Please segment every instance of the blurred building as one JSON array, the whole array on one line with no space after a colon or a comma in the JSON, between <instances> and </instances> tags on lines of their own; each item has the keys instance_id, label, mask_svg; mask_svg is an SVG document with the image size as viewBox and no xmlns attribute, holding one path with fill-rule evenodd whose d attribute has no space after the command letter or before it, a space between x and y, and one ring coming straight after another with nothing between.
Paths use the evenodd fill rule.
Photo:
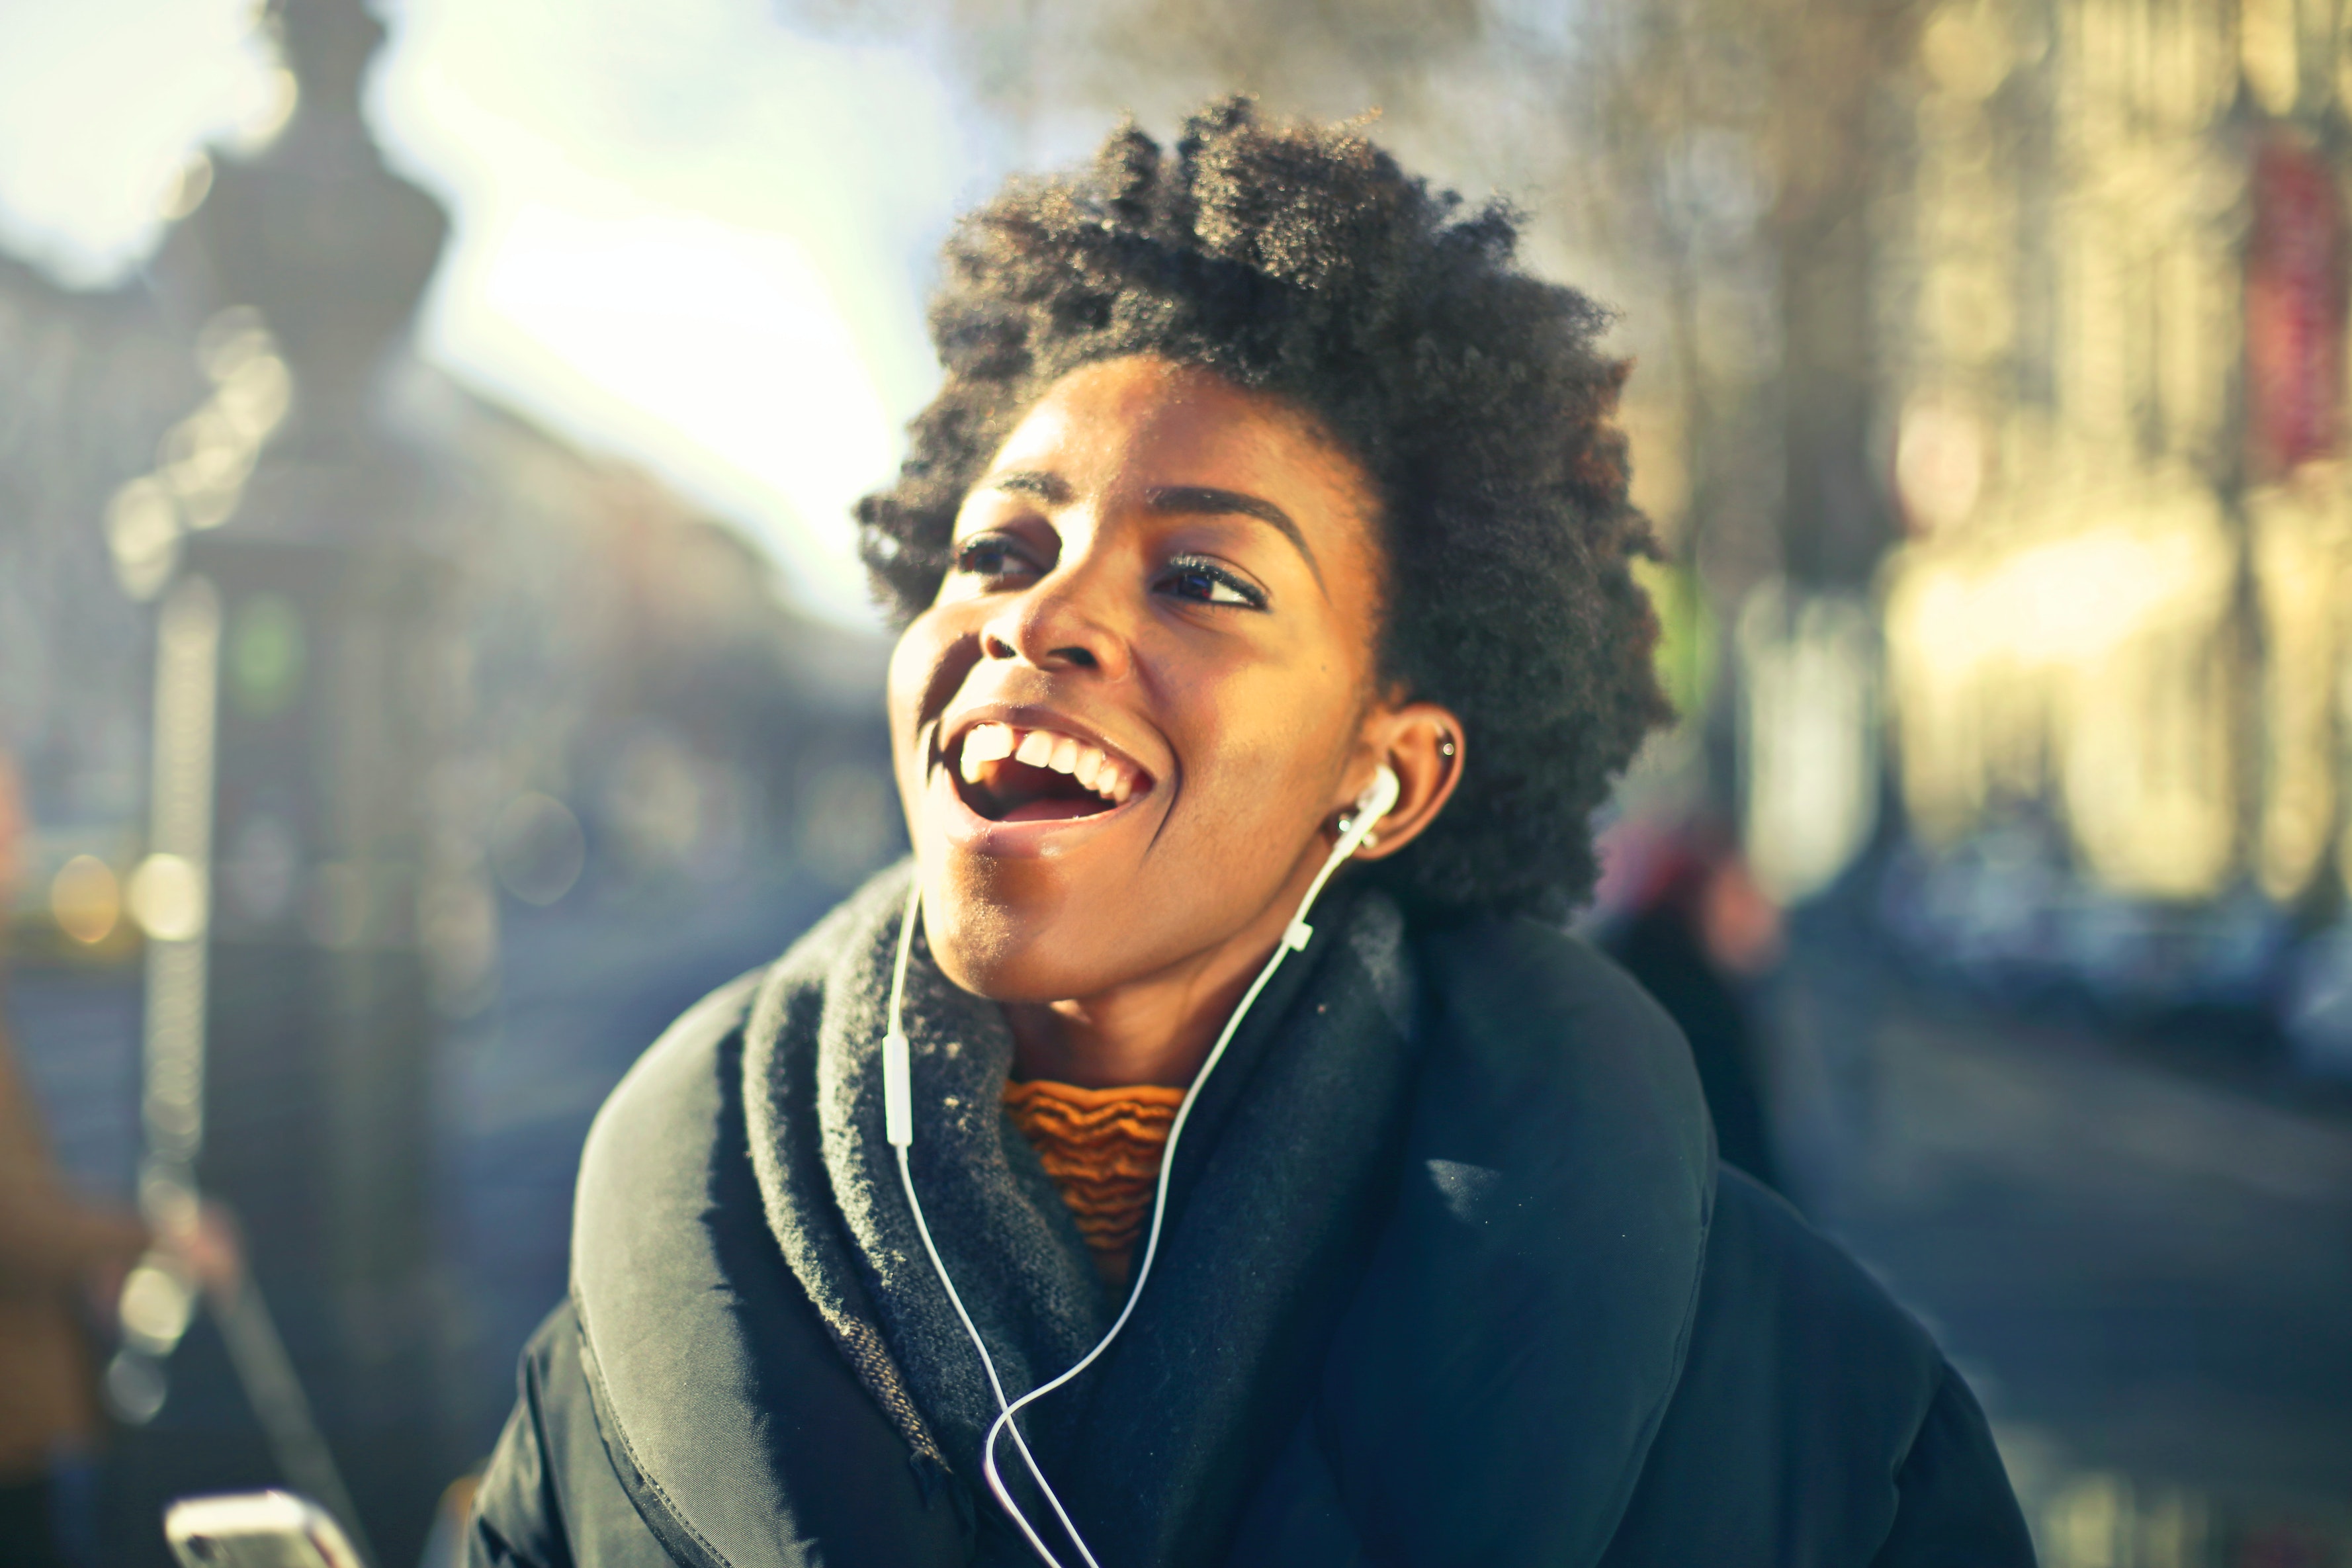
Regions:
<instances>
[{"instance_id":1,"label":"blurred building","mask_svg":"<svg viewBox=\"0 0 2352 1568\"><path fill-rule=\"evenodd\" d=\"M0 257L0 743L14 752L25 775L33 833L23 891L30 941L53 931L48 899L57 873L78 854L99 861L68 884L68 921L81 931L118 927L119 874L127 872L144 826L147 650L146 613L120 592L110 569L103 525L108 498L125 478L152 466L156 442L205 384L184 344L163 331L152 300L138 289L79 296L57 289L22 264Z\"/></svg>"},{"instance_id":2,"label":"blurred building","mask_svg":"<svg viewBox=\"0 0 2352 1568\"><path fill-rule=\"evenodd\" d=\"M2340 910L2352 875L2352 491L2345 465L2347 89L2352 60L2332 15L2289 0L2174 5L2135 0L1951 0L1926 14L1909 64L1891 89L1909 147L1883 188L1877 321L1894 496L1907 536L1884 574L1886 664L1901 801L1917 842L1937 856L2025 822L2038 825L2087 915L2055 931L2094 965L2118 904L2161 911L2234 903L2261 925L2255 894L2283 930L2315 927Z\"/></svg>"},{"instance_id":3,"label":"blurred building","mask_svg":"<svg viewBox=\"0 0 2352 1568\"><path fill-rule=\"evenodd\" d=\"M1922 956L2001 984L2063 984L2129 1008L2219 1005L2284 1024L2312 1061L2352 1065L2352 944L2340 936L2352 861L2352 476L2345 458L2348 38L2330 9L2284 0L1786 1L1759 6L1659 0L1595 25L1591 123L1621 245L1658 263L1627 304L1660 344L1632 385L1638 496L1664 526L1670 555L1657 585L1693 726L1680 754L1718 811L1736 807L1759 882L1798 903L1880 869L1879 919Z\"/></svg>"},{"instance_id":4,"label":"blurred building","mask_svg":"<svg viewBox=\"0 0 2352 1568\"><path fill-rule=\"evenodd\" d=\"M1895 479L1912 540L1894 564L1888 614L1906 805L1923 836L1948 844L2008 799L2050 802L2085 868L2117 889L2170 900L2212 898L2242 878L2287 904L2352 871L2341 823L2347 759L2339 714L2352 603L2352 509L2342 470L2346 274L2336 35L2306 27L2292 2L2234 7L2072 0L2042 6L1946 5L1922 34L1904 283L1885 303L1904 348L1886 391L1898 405Z\"/></svg>"}]
</instances>

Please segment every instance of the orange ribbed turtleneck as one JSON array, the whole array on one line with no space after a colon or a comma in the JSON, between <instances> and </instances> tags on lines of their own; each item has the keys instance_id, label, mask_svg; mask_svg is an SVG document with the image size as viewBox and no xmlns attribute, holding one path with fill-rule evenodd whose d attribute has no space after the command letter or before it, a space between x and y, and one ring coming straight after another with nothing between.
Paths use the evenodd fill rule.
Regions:
<instances>
[{"instance_id":1,"label":"orange ribbed turtleneck","mask_svg":"<svg viewBox=\"0 0 2352 1568\"><path fill-rule=\"evenodd\" d=\"M1089 1089L1043 1079L1007 1082L1003 1099L1015 1124L1037 1150L1045 1172L1055 1182L1094 1256L1097 1269L1115 1288L1126 1283L1133 1250L1148 1218L1170 1130L1186 1091L1151 1084Z\"/></svg>"}]
</instances>

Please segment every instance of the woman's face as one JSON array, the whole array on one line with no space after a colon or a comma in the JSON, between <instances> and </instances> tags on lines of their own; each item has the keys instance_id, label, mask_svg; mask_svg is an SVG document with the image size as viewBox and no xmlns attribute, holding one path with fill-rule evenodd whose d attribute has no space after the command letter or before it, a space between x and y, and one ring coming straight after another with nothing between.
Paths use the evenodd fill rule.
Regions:
<instances>
[{"instance_id":1,"label":"woman's face","mask_svg":"<svg viewBox=\"0 0 2352 1568\"><path fill-rule=\"evenodd\" d=\"M889 703L896 770L924 887L925 932L944 973L966 990L1008 1003L1086 997L1172 970L1245 934L1322 862L1331 819L1366 785L1381 756L1373 667L1383 573L1374 489L1362 468L1288 403L1153 357L1083 366L1055 384L1013 431L956 517L950 565L934 603L904 632L890 666Z\"/></svg>"}]
</instances>

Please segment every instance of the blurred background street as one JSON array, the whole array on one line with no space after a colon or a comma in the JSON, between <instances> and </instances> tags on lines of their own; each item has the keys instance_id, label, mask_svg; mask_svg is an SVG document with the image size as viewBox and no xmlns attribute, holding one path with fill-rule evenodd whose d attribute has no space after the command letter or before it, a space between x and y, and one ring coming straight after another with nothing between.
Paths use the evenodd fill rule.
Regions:
<instances>
[{"instance_id":1,"label":"blurred background street","mask_svg":"<svg viewBox=\"0 0 2352 1568\"><path fill-rule=\"evenodd\" d=\"M2352 1110L2340 1100L2316 1103L2254 1064L2061 1020L2018 1020L1975 1001L1891 985L1843 1017L1823 1011L1807 970L1846 960L1835 950L1799 955L1790 988L1784 1102L1804 1103L1811 1129L1790 1128L1790 1147L1810 1159L1811 1216L1843 1237L1940 1338L1992 1413L2013 1476L2052 1562L2339 1561L2352 1458L2352 1340L2342 1325L2352 1263Z\"/></svg>"},{"instance_id":2,"label":"blurred background street","mask_svg":"<svg viewBox=\"0 0 2352 1568\"><path fill-rule=\"evenodd\" d=\"M1526 208L1528 265L1615 308L1637 489L1663 548L1646 572L1682 723L1654 742L1605 816L1607 878L1580 925L1656 991L1692 1037L1725 1148L1849 1245L1937 1333L1987 1405L2047 1563L2065 1568L2352 1568L2352 479L2347 462L2352 14L2339 0L99 0L0 5L0 1018L72 1191L163 1226L202 1195L223 1202L379 1566L425 1562L510 1403L516 1351L563 1290L572 1173L602 1097L682 1006L769 956L904 844L878 705L887 639L865 595L846 508L892 472L899 430L934 384L921 308L946 225L1011 171L1082 158L1125 110L1163 138L1209 96L1248 88L1280 113L1360 115L1411 168ZM50 1500L74 1561L160 1564L159 1507L187 1490L278 1484L304 1460L236 1338L164 1271L92 1279L80 1304L105 1421L55 1446Z\"/></svg>"}]
</instances>

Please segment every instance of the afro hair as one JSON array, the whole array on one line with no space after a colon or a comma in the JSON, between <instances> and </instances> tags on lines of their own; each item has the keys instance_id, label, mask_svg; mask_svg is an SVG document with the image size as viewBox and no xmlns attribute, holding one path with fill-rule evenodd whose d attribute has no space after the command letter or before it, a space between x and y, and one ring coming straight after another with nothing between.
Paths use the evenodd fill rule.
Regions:
<instances>
[{"instance_id":1,"label":"afro hair","mask_svg":"<svg viewBox=\"0 0 2352 1568\"><path fill-rule=\"evenodd\" d=\"M1372 477L1381 497L1388 572L1379 663L1386 689L1446 705L1465 727L1465 773L1451 805L1403 854L1365 868L1412 907L1435 915L1490 910L1561 917L1588 896L1595 875L1591 819L1648 731L1671 714L1653 672L1657 621L1629 565L1655 549L1645 520L1629 504L1626 442L1612 419L1628 365L1597 348L1608 315L1583 295L1515 268L1516 216L1499 202L1470 212L1454 192L1433 192L1349 125L1274 125L1239 98L1213 105L1187 121L1172 158L1130 123L1115 132L1086 170L1015 182L953 230L929 320L946 374L940 395L910 426L910 447L897 486L858 503L862 552L886 606L908 619L932 601L949 563L952 521L966 494L1026 407L1065 373L1087 363L1144 353L1199 366L1311 411Z\"/></svg>"}]
</instances>

